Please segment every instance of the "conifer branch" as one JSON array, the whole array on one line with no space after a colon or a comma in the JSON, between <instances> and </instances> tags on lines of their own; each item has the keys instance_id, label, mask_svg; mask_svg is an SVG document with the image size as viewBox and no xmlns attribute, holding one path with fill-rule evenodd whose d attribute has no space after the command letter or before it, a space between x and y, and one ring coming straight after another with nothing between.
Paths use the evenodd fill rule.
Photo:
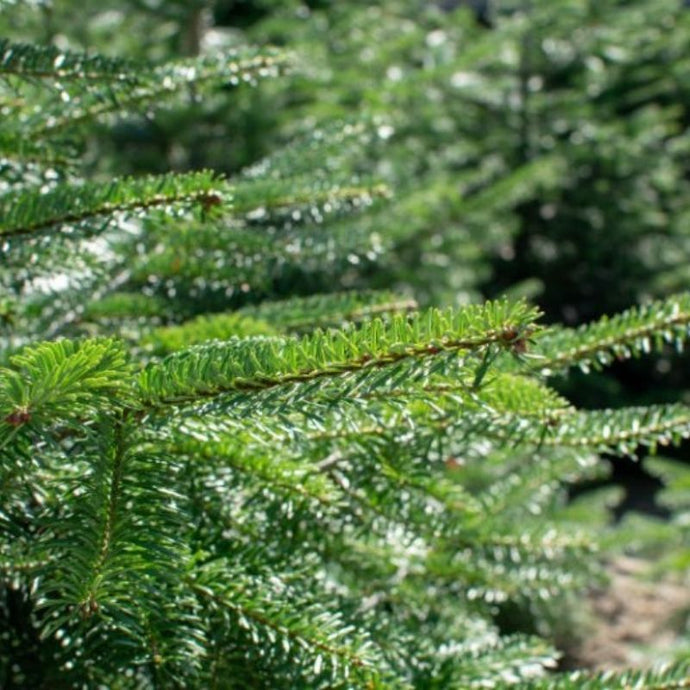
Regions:
<instances>
[{"instance_id":1,"label":"conifer branch","mask_svg":"<svg viewBox=\"0 0 690 690\"><path fill-rule=\"evenodd\" d=\"M124 420L115 422L113 429L113 456L110 471L109 488L102 518L102 533L100 539L100 547L95 561L90 569L90 580L86 585L83 597L79 604L82 617L87 618L94 614L98 611L99 606L97 589L102 576L103 569L109 557L113 546L114 532L121 495L121 487L124 473L126 446L125 439Z\"/></svg>"},{"instance_id":2,"label":"conifer branch","mask_svg":"<svg viewBox=\"0 0 690 690\"><path fill-rule=\"evenodd\" d=\"M46 193L30 191L15 195L0 197L0 238L9 239L30 236L55 228L60 232L68 234L79 226L84 234L95 234L95 227L82 227L86 221L95 221L102 217L106 221L101 230L106 226L108 221L118 214L134 214L180 204L210 207L223 203L223 184L210 171L183 175L164 175L159 177L125 178L103 185L62 186Z\"/></svg>"},{"instance_id":3,"label":"conifer branch","mask_svg":"<svg viewBox=\"0 0 690 690\"><path fill-rule=\"evenodd\" d=\"M149 365L139 376L143 403L153 407L190 404L232 392L254 392L311 382L363 371L382 369L407 360L420 360L444 353L479 350L491 344L498 344L509 350L519 340L530 336L536 329L533 322L538 312L521 303L493 302L482 308L466 308L456 312L431 310L410 319L397 314L387 324L377 318L358 329L329 333L317 332L297 340L267 338L212 344L168 357L160 363Z\"/></svg>"},{"instance_id":4,"label":"conifer branch","mask_svg":"<svg viewBox=\"0 0 690 690\"><path fill-rule=\"evenodd\" d=\"M338 498L331 485L321 477L317 478L310 471L310 466L291 459L271 458L258 453L247 453L235 439L198 439L189 434L177 434L173 441L167 440L170 452L197 458L203 458L215 465L221 464L243 475L249 480L259 486L268 486L282 494L291 494L298 498L313 501L324 507L331 508L336 504Z\"/></svg>"},{"instance_id":5,"label":"conifer branch","mask_svg":"<svg viewBox=\"0 0 690 690\"><path fill-rule=\"evenodd\" d=\"M0 42L0 77L14 76L29 79L45 79L65 81L75 80L79 82L88 81L100 84L109 81L135 81L143 66L132 61L61 50L52 46L37 46L32 44L18 43L2 38Z\"/></svg>"},{"instance_id":6,"label":"conifer branch","mask_svg":"<svg viewBox=\"0 0 690 690\"><path fill-rule=\"evenodd\" d=\"M646 670L632 670L620 672L609 671L597 673L574 672L569 674L542 679L525 685L526 690L628 690L632 688L636 690L682 690L690 687L690 668L686 661L675 664L665 666L658 669Z\"/></svg>"},{"instance_id":7,"label":"conifer branch","mask_svg":"<svg viewBox=\"0 0 690 690\"><path fill-rule=\"evenodd\" d=\"M391 190L387 185L378 183L351 185L339 185L330 181L325 185L316 186L312 184L300 188L299 181L294 179L283 181L270 180L250 183L241 183L236 186L232 209L232 215L244 216L253 221L265 222L271 219L271 212L308 207L312 213L298 216L307 221L314 218L315 210L320 208L324 214L346 209L351 205L355 207L370 205L376 198L391 198ZM298 219L293 212L290 219L295 223Z\"/></svg>"},{"instance_id":8,"label":"conifer branch","mask_svg":"<svg viewBox=\"0 0 690 690\"><path fill-rule=\"evenodd\" d=\"M24 560L13 558L6 560L0 560L0 576L8 579L18 574L24 575L33 575L49 567L50 563L49 559Z\"/></svg>"},{"instance_id":9,"label":"conifer branch","mask_svg":"<svg viewBox=\"0 0 690 690\"><path fill-rule=\"evenodd\" d=\"M690 437L690 408L679 404L675 405L624 408L616 410L601 410L576 413L562 418L560 425L554 427L552 436L548 434L540 443L560 447L585 447L595 449L601 452L614 452L625 455L631 455L639 443L655 448L659 445L677 444L682 439Z\"/></svg>"},{"instance_id":10,"label":"conifer branch","mask_svg":"<svg viewBox=\"0 0 690 690\"><path fill-rule=\"evenodd\" d=\"M358 640L356 645L343 644L338 642L352 632L352 628L344 625L338 616L329 615L321 607L302 601L301 614L296 614L294 610L286 610L280 602L262 592L263 583L255 579L249 579L235 572L230 587L225 576L222 590L205 581L213 571L233 572L232 568L220 562L206 564L201 577L189 581L188 585L199 598L212 606L232 612L236 616L241 627L255 627L272 633L286 639L288 654L308 652L319 676L323 667L331 667L333 671L342 664L348 668L348 674L361 681L370 680L373 687L378 687L379 674L376 670L372 646L368 640ZM278 577L274 577L268 591L275 590ZM286 587L285 597L290 598L295 595Z\"/></svg>"},{"instance_id":11,"label":"conifer branch","mask_svg":"<svg viewBox=\"0 0 690 690\"><path fill-rule=\"evenodd\" d=\"M77 343L67 340L43 343L27 348L10 358L12 368L0 368L0 419L7 425L18 429L26 425L37 425L48 422L52 424L58 419L76 419L125 404L129 399L131 369L121 343L110 339L96 339Z\"/></svg>"},{"instance_id":12,"label":"conifer branch","mask_svg":"<svg viewBox=\"0 0 690 690\"><path fill-rule=\"evenodd\" d=\"M45 121L34 126L34 134L40 138L55 136L61 130L98 119L112 113L131 111L144 104L151 106L159 104L191 86L197 89L213 84L229 84L237 86L241 84L253 84L259 79L278 76L290 65L292 58L286 53L275 50L258 51L252 48L211 57L206 57L172 63L155 68L132 83L111 83L108 89L92 94L87 93L72 101L70 107L64 109L61 114L52 114Z\"/></svg>"},{"instance_id":13,"label":"conifer branch","mask_svg":"<svg viewBox=\"0 0 690 690\"><path fill-rule=\"evenodd\" d=\"M604 316L597 322L583 326L576 330L564 329L551 331L540 343L539 352L531 368L551 374L577 365L586 373L590 367L601 368L616 360L622 360L649 353L653 350L661 351L664 345L673 345L680 351L690 331L690 294L685 293L633 308L612 317Z\"/></svg>"},{"instance_id":14,"label":"conifer branch","mask_svg":"<svg viewBox=\"0 0 690 690\"><path fill-rule=\"evenodd\" d=\"M363 508L362 523L367 524L366 513L374 513L391 522L404 520L396 497L401 495L417 497L421 512L430 502L448 512L442 523L427 513L424 528L409 523L413 531L429 535L449 530L459 514L465 518L482 513L482 505L458 484L448 481L426 467L423 471L414 472L403 462L387 458L384 450L371 443L349 449L346 458L341 449L336 449L318 463L307 463L302 460L303 449L291 449L284 458L268 459L275 448L275 443L269 443L265 447L240 434L242 430L225 424L221 427L214 426L214 438L201 439L202 429L208 429L208 420L200 420L195 423L186 422L181 429L170 430L175 439L170 445L171 452L187 454L191 457L207 456L245 476L247 485L252 492L264 485L281 494L291 495L302 503L306 498L311 504L307 510L327 508L330 515L347 519L349 514L343 497L347 497ZM366 465L371 465L362 477L355 476ZM384 493L388 499L383 507L379 506ZM374 486L372 497L367 494L368 485ZM310 455L315 454L313 445L306 451ZM287 440L283 444L287 451L289 447Z\"/></svg>"},{"instance_id":15,"label":"conifer branch","mask_svg":"<svg viewBox=\"0 0 690 690\"><path fill-rule=\"evenodd\" d=\"M0 133L0 156L7 159L24 165L29 164L41 165L68 166L76 162L69 147L62 147L58 150L39 141L29 140L17 132L4 131Z\"/></svg>"},{"instance_id":16,"label":"conifer branch","mask_svg":"<svg viewBox=\"0 0 690 690\"><path fill-rule=\"evenodd\" d=\"M274 621L247 605L242 605L235 602L231 599L210 593L206 588L196 585L192 585L192 590L202 597L233 611L240 616L253 621L293 640L304 643L327 655L341 658L347 663L357 667L363 667L367 665L363 659L346 648L331 645L310 636L305 632L296 627L289 627Z\"/></svg>"},{"instance_id":17,"label":"conifer branch","mask_svg":"<svg viewBox=\"0 0 690 690\"><path fill-rule=\"evenodd\" d=\"M347 426L339 426L337 418L329 418L325 430L309 431L304 438L311 442L333 442L337 441L353 443L362 438L398 438L413 430L419 438L432 438L441 433L460 440L479 434L502 444L509 443L515 448L534 446L538 448L573 448L632 456L639 445L646 445L654 449L660 445L678 444L681 439L690 437L690 413L686 405L673 405L624 408L613 410L576 411L570 408L547 410L535 415L518 411L508 411L450 400L447 405L438 410L418 412L419 417L408 420L394 416L374 420L365 413L358 424L352 419ZM285 436L284 443L290 443L290 436Z\"/></svg>"}]
</instances>

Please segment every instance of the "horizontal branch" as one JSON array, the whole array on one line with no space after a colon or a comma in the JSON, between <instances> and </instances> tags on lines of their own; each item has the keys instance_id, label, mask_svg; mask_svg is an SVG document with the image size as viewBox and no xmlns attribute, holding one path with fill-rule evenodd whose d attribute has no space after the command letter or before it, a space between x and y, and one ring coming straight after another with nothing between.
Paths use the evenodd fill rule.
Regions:
<instances>
[{"instance_id":1,"label":"horizontal branch","mask_svg":"<svg viewBox=\"0 0 690 690\"><path fill-rule=\"evenodd\" d=\"M42 117L43 122L34 126L34 133L41 137L50 136L68 127L94 120L106 115L138 108L144 104L150 107L156 107L163 101L191 87L197 90L206 86L216 84L252 84L260 79L277 76L290 65L291 58L288 53L271 49L259 50L247 48L239 51L166 64L149 70L141 79L132 83L125 82L108 84L109 88L86 94L72 100L70 106L57 113L51 113L48 118Z\"/></svg>"},{"instance_id":2,"label":"horizontal branch","mask_svg":"<svg viewBox=\"0 0 690 690\"><path fill-rule=\"evenodd\" d=\"M690 333L690 293L684 293L632 309L611 317L605 316L596 322L575 329L554 329L542 337L532 369L549 374L578 365L586 372L591 366L600 367L610 364L614 360L621 360L648 353L653 349L660 351L665 344L671 344L680 349Z\"/></svg>"},{"instance_id":3,"label":"horizontal branch","mask_svg":"<svg viewBox=\"0 0 690 690\"><path fill-rule=\"evenodd\" d=\"M523 683L524 690L632 690L684 690L690 687L690 665L686 660L676 664L650 670L628 670L618 673L610 671L596 673L588 673L581 671L568 674L562 674L530 682Z\"/></svg>"},{"instance_id":4,"label":"horizontal branch","mask_svg":"<svg viewBox=\"0 0 690 690\"><path fill-rule=\"evenodd\" d=\"M158 363L150 364L140 375L140 388L144 406L151 407L188 404L219 396L225 393L262 391L341 376L360 371L382 369L407 360L429 358L442 353L479 350L493 344L510 349L537 329L533 322L539 312L521 303L494 302L453 311L430 310L410 317L396 315L388 323L375 318L358 329L314 333L297 340L276 338L235 339L224 343L213 343L171 356Z\"/></svg>"},{"instance_id":5,"label":"horizontal branch","mask_svg":"<svg viewBox=\"0 0 690 690\"><path fill-rule=\"evenodd\" d=\"M80 81L95 81L101 83L111 81L137 80L143 66L128 60L119 59L70 51L64 51L52 46L40 46L13 42L7 39L0 39L0 76L14 76L26 79L45 79L65 81L71 80Z\"/></svg>"},{"instance_id":6,"label":"horizontal branch","mask_svg":"<svg viewBox=\"0 0 690 690\"><path fill-rule=\"evenodd\" d=\"M240 626L265 628L271 631L269 638L276 634L295 644L295 649L314 657L325 655L327 665L334 665L333 671L340 664L344 664L360 677L374 678L378 675L371 655L373 648L370 642L363 640L355 647L334 642L353 629L342 624L338 617L308 602L298 602L301 615L295 615L296 606L287 607L283 597L276 601L273 596L262 596L261 583L254 578L250 580L234 572L231 567L216 563L207 564L205 574L188 582L189 587L200 599L209 602L214 606L231 612L240 619ZM225 591L220 591L212 585L204 583L210 572L222 578ZM269 586L271 592L275 592L277 577L273 576ZM290 649L289 645L283 645L286 651ZM232 577L228 578L228 570Z\"/></svg>"},{"instance_id":7,"label":"horizontal branch","mask_svg":"<svg viewBox=\"0 0 690 690\"><path fill-rule=\"evenodd\" d=\"M199 204L205 207L216 206L223 203L224 185L209 171L189 174L153 176L138 178L122 178L106 184L63 185L45 193L35 190L0 197L0 238L8 239L29 236L54 228L64 233L91 220L113 217L118 214L131 214L173 205L186 204ZM90 235L97 230L90 228Z\"/></svg>"}]
</instances>

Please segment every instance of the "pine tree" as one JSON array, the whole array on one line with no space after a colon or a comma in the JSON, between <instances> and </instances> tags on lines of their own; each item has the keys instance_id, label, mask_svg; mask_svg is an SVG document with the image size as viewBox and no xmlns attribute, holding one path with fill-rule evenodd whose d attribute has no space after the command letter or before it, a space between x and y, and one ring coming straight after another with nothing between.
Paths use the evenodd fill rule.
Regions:
<instances>
[{"instance_id":1,"label":"pine tree","mask_svg":"<svg viewBox=\"0 0 690 690\"><path fill-rule=\"evenodd\" d=\"M217 57L202 56L156 65L3 40L0 47L3 113L0 213L0 582L0 667L2 687L429 688L654 688L687 686L687 666L614 676L552 675L559 652L540 636L502 631L496 620L507 610L519 610L544 631L553 612L566 609L596 575L596 531L576 522L564 504L566 483L599 473L598 453L628 454L690 436L690 409L681 404L589 411L577 410L549 385L553 377L684 344L690 320L690 294L675 295L575 329L543 327L538 310L523 301L502 299L474 306L420 309L410 295L380 290L313 292L309 285L288 289L298 275L321 288L330 274L336 287L346 285L351 267L386 250L365 219L383 213L395 189L359 166L388 134L377 119L327 122L231 178L206 171L101 179L79 163L79 145L95 122L157 107L189 108L188 99L225 99L281 76L296 60L287 50L241 47ZM288 299L261 299L282 285Z\"/></svg>"}]
</instances>

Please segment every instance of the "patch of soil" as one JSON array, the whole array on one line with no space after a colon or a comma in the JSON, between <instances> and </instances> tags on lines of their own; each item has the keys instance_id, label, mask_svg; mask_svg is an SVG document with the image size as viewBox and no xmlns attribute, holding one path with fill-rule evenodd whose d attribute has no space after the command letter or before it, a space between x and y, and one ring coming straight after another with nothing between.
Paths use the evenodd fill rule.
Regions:
<instances>
[{"instance_id":1,"label":"patch of soil","mask_svg":"<svg viewBox=\"0 0 690 690\"><path fill-rule=\"evenodd\" d=\"M663 577L655 582L644 579L644 575L649 569L650 563L644 559L622 556L610 561L607 568L610 580L607 588L593 591L590 596L590 604L592 612L592 628L577 648L568 650L567 666L601 670L621 670L625 668L645 668L670 659L671 649L678 638L684 615L690 608L690 587Z\"/></svg>"}]
</instances>

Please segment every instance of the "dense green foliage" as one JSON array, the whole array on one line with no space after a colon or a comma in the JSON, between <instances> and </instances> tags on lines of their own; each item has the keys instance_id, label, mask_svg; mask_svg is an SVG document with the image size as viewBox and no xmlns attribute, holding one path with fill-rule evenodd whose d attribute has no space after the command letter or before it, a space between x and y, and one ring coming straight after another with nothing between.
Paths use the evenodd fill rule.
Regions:
<instances>
[{"instance_id":1,"label":"dense green foliage","mask_svg":"<svg viewBox=\"0 0 690 690\"><path fill-rule=\"evenodd\" d=\"M604 475L600 456L637 457L690 437L690 408L679 393L644 406L618 397L614 409L580 409L562 394L576 369L586 381L624 360L655 357L669 367L690 333L690 298L686 264L688 183L684 82L690 19L675 2L496 1L490 30L466 10L400 0L385 3L207 2L82 1L77 21L74 4L1 2L0 79L0 515L0 685L4 688L687 688L689 671L682 659L666 670L605 675L556 673L559 637L569 633L585 588L600 580L599 549L621 548L628 525L611 532L601 495L568 502L568 487ZM673 521L633 525L639 549L659 548L661 567L688 572L688 471L665 458L649 464L665 477ZM212 28L235 17L234 28Z\"/></svg>"}]
</instances>

